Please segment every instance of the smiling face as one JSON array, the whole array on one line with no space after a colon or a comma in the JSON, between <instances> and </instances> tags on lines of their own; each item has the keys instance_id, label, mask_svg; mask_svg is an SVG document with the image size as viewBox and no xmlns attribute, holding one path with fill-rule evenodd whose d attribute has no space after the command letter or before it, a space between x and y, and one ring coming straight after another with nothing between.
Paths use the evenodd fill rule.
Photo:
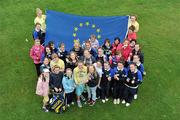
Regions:
<instances>
[{"instance_id":1,"label":"smiling face","mask_svg":"<svg viewBox=\"0 0 180 120\"><path fill-rule=\"evenodd\" d=\"M89 69L89 73L91 73L91 74L95 72L94 66L92 65L90 65L88 69Z\"/></svg>"},{"instance_id":2,"label":"smiling face","mask_svg":"<svg viewBox=\"0 0 180 120\"><path fill-rule=\"evenodd\" d=\"M84 56L85 58L89 58L91 56L89 51L87 50L84 51Z\"/></svg>"},{"instance_id":3,"label":"smiling face","mask_svg":"<svg viewBox=\"0 0 180 120\"><path fill-rule=\"evenodd\" d=\"M72 70L70 69L66 69L66 74L67 76L71 76L72 74Z\"/></svg>"},{"instance_id":4,"label":"smiling face","mask_svg":"<svg viewBox=\"0 0 180 120\"><path fill-rule=\"evenodd\" d=\"M55 74L59 74L60 70L60 69L61 68L58 67L54 68L54 72Z\"/></svg>"},{"instance_id":5,"label":"smiling face","mask_svg":"<svg viewBox=\"0 0 180 120\"><path fill-rule=\"evenodd\" d=\"M104 69L108 70L110 67L111 66L107 63L104 63Z\"/></svg>"},{"instance_id":6,"label":"smiling face","mask_svg":"<svg viewBox=\"0 0 180 120\"><path fill-rule=\"evenodd\" d=\"M48 66L49 62L48 58L45 58L43 62L46 66L47 64Z\"/></svg>"},{"instance_id":7,"label":"smiling face","mask_svg":"<svg viewBox=\"0 0 180 120\"><path fill-rule=\"evenodd\" d=\"M65 45L63 44L64 45L60 45L60 47L61 51L65 51Z\"/></svg>"},{"instance_id":8,"label":"smiling face","mask_svg":"<svg viewBox=\"0 0 180 120\"><path fill-rule=\"evenodd\" d=\"M90 48L91 50L91 46L90 42L86 42L85 44L85 48L89 50Z\"/></svg>"},{"instance_id":9,"label":"smiling face","mask_svg":"<svg viewBox=\"0 0 180 120\"><path fill-rule=\"evenodd\" d=\"M123 69L124 65L122 63L118 63L118 67L117 65L118 69Z\"/></svg>"},{"instance_id":10,"label":"smiling face","mask_svg":"<svg viewBox=\"0 0 180 120\"><path fill-rule=\"evenodd\" d=\"M73 52L71 53L70 54L70 58L73 60L75 60L76 56L77 55Z\"/></svg>"},{"instance_id":11,"label":"smiling face","mask_svg":"<svg viewBox=\"0 0 180 120\"><path fill-rule=\"evenodd\" d=\"M52 52L51 51L49 47L46 47L46 52L48 53Z\"/></svg>"},{"instance_id":12,"label":"smiling face","mask_svg":"<svg viewBox=\"0 0 180 120\"><path fill-rule=\"evenodd\" d=\"M136 16L131 16L131 18L130 18L132 22L135 22L136 20Z\"/></svg>"},{"instance_id":13,"label":"smiling face","mask_svg":"<svg viewBox=\"0 0 180 120\"><path fill-rule=\"evenodd\" d=\"M135 47L135 51L139 51L140 48L138 43L137 45L136 43Z\"/></svg>"},{"instance_id":14,"label":"smiling face","mask_svg":"<svg viewBox=\"0 0 180 120\"><path fill-rule=\"evenodd\" d=\"M38 9L36 13L37 15L37 17L41 18L42 16L42 10Z\"/></svg>"},{"instance_id":15,"label":"smiling face","mask_svg":"<svg viewBox=\"0 0 180 120\"><path fill-rule=\"evenodd\" d=\"M98 55L102 56L104 54L102 49L100 47L98 50Z\"/></svg>"},{"instance_id":16,"label":"smiling face","mask_svg":"<svg viewBox=\"0 0 180 120\"><path fill-rule=\"evenodd\" d=\"M134 72L136 67L135 66L134 64L130 64L130 71L133 72Z\"/></svg>"},{"instance_id":17,"label":"smiling face","mask_svg":"<svg viewBox=\"0 0 180 120\"><path fill-rule=\"evenodd\" d=\"M133 58L133 62L138 63L139 63L140 60L138 56L136 55L134 55Z\"/></svg>"},{"instance_id":18,"label":"smiling face","mask_svg":"<svg viewBox=\"0 0 180 120\"><path fill-rule=\"evenodd\" d=\"M83 63L81 62L78 63L78 68L81 69L83 69Z\"/></svg>"},{"instance_id":19,"label":"smiling face","mask_svg":"<svg viewBox=\"0 0 180 120\"><path fill-rule=\"evenodd\" d=\"M98 68L101 68L102 67L102 63L99 61L97 61L96 64Z\"/></svg>"},{"instance_id":20,"label":"smiling face","mask_svg":"<svg viewBox=\"0 0 180 120\"><path fill-rule=\"evenodd\" d=\"M35 45L38 46L40 45L40 40L38 39L35 40Z\"/></svg>"}]
</instances>

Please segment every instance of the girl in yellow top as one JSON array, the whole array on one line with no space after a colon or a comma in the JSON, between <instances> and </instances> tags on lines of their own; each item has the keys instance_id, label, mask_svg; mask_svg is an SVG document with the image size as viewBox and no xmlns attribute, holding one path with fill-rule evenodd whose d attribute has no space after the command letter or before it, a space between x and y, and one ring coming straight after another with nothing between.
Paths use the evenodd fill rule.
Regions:
<instances>
[{"instance_id":1,"label":"girl in yellow top","mask_svg":"<svg viewBox=\"0 0 180 120\"><path fill-rule=\"evenodd\" d=\"M86 83L88 82L87 71L87 67L85 66L84 65L82 61L80 61L79 60L78 65L74 70L74 73L73 74L76 85L76 89L77 101L78 107L82 107L81 100L80 102L80 97L82 94L84 90L85 84Z\"/></svg>"},{"instance_id":2,"label":"girl in yellow top","mask_svg":"<svg viewBox=\"0 0 180 120\"><path fill-rule=\"evenodd\" d=\"M134 27L135 25L135 29L134 32L138 32L139 30L139 23L137 21L137 17L135 15L131 15L133 16L130 16L130 19L128 24L128 28L133 25Z\"/></svg>"},{"instance_id":3,"label":"girl in yellow top","mask_svg":"<svg viewBox=\"0 0 180 120\"><path fill-rule=\"evenodd\" d=\"M40 8L36 8L36 13L37 15L35 19L34 20L34 24L39 23L41 24L41 29L44 33L46 30L46 22L45 24L46 19L46 15L44 15L42 14L42 10Z\"/></svg>"}]
</instances>

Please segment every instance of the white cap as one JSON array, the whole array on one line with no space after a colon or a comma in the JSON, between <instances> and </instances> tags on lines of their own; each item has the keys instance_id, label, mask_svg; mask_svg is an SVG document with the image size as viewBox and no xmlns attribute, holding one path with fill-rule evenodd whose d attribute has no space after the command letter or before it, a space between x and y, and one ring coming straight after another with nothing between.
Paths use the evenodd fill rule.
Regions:
<instances>
[{"instance_id":1,"label":"white cap","mask_svg":"<svg viewBox=\"0 0 180 120\"><path fill-rule=\"evenodd\" d=\"M44 70L43 68L43 72L50 72L49 69L45 68Z\"/></svg>"}]
</instances>

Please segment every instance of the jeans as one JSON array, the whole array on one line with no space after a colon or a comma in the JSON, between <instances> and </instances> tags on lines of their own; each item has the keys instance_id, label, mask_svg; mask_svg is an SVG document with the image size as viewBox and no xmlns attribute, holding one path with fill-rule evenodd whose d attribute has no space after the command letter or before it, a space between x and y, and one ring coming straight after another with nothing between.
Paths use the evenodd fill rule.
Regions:
<instances>
[{"instance_id":1,"label":"jeans","mask_svg":"<svg viewBox=\"0 0 180 120\"><path fill-rule=\"evenodd\" d=\"M88 98L89 99L93 98L91 99L94 101L96 101L96 92L97 86L93 87L91 87L87 86Z\"/></svg>"}]
</instances>

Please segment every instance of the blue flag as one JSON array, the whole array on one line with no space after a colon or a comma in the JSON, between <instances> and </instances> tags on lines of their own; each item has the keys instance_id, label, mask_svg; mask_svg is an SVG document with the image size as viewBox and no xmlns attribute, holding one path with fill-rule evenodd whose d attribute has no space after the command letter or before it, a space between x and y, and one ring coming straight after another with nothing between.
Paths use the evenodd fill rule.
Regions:
<instances>
[{"instance_id":1,"label":"blue flag","mask_svg":"<svg viewBox=\"0 0 180 120\"><path fill-rule=\"evenodd\" d=\"M55 45L55 47L58 47L60 43L65 43L66 49L69 50L73 48L73 42L74 40L78 40L82 43L90 38L90 35L95 34L101 46L106 38L110 39L111 43L113 42L115 37L120 37L121 41L122 42L126 36L128 28L128 22L129 16L83 16L68 14L65 13L48 10L46 12L47 17L46 20L47 29L46 27L46 33L45 44L47 45L49 41L54 41Z\"/></svg>"}]
</instances>

